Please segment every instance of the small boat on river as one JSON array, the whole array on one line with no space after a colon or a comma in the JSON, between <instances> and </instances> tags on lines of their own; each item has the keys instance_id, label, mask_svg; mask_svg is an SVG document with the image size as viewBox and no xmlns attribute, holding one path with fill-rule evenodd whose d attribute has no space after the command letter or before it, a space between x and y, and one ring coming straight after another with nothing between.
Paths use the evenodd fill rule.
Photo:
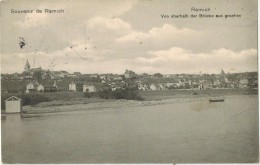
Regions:
<instances>
[{"instance_id":1,"label":"small boat on river","mask_svg":"<svg viewBox=\"0 0 260 165\"><path fill-rule=\"evenodd\" d=\"M209 102L224 102L225 99L209 99Z\"/></svg>"}]
</instances>

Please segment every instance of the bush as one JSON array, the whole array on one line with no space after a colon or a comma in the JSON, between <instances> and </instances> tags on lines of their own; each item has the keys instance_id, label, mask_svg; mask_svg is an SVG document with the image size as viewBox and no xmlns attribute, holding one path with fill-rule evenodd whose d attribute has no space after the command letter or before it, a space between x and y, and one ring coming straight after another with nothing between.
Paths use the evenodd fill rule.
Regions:
<instances>
[{"instance_id":1,"label":"bush","mask_svg":"<svg viewBox=\"0 0 260 165\"><path fill-rule=\"evenodd\" d=\"M42 102L46 102L50 100L49 99L43 95L37 94L23 94L22 96L21 94L22 104L23 106L28 105L35 105Z\"/></svg>"},{"instance_id":2,"label":"bush","mask_svg":"<svg viewBox=\"0 0 260 165\"><path fill-rule=\"evenodd\" d=\"M139 94L137 90L131 89L127 89L125 90L119 90L113 91L107 90L99 92L99 96L104 99L119 99L136 100L144 100Z\"/></svg>"},{"instance_id":3,"label":"bush","mask_svg":"<svg viewBox=\"0 0 260 165\"><path fill-rule=\"evenodd\" d=\"M92 94L88 92L85 92L84 95L84 97L91 98L92 96Z\"/></svg>"},{"instance_id":4,"label":"bush","mask_svg":"<svg viewBox=\"0 0 260 165\"><path fill-rule=\"evenodd\" d=\"M105 91L100 91L98 94L100 98L105 99L111 99L112 97L112 91L108 90L103 90Z\"/></svg>"}]
</instances>

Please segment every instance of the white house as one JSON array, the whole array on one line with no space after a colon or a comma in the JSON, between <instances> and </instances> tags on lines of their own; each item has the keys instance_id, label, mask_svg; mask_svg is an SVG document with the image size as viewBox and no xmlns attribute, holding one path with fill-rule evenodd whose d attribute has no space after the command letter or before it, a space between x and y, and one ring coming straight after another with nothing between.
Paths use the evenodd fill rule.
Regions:
<instances>
[{"instance_id":1,"label":"white house","mask_svg":"<svg viewBox=\"0 0 260 165\"><path fill-rule=\"evenodd\" d=\"M124 74L125 78L131 78L135 76L135 72L128 70L126 70Z\"/></svg>"},{"instance_id":2,"label":"white house","mask_svg":"<svg viewBox=\"0 0 260 165\"><path fill-rule=\"evenodd\" d=\"M111 90L114 91L122 89L122 86L120 85L112 85Z\"/></svg>"},{"instance_id":3,"label":"white house","mask_svg":"<svg viewBox=\"0 0 260 165\"><path fill-rule=\"evenodd\" d=\"M240 81L239 88L247 88L248 87L248 83L249 83L248 79L241 79Z\"/></svg>"},{"instance_id":4,"label":"white house","mask_svg":"<svg viewBox=\"0 0 260 165\"><path fill-rule=\"evenodd\" d=\"M168 83L170 82L166 83L167 88L168 87L170 87L174 86L174 83Z\"/></svg>"},{"instance_id":5,"label":"white house","mask_svg":"<svg viewBox=\"0 0 260 165\"><path fill-rule=\"evenodd\" d=\"M119 80L119 81L124 79L120 76L117 77L115 77L114 80Z\"/></svg>"},{"instance_id":6,"label":"white house","mask_svg":"<svg viewBox=\"0 0 260 165\"><path fill-rule=\"evenodd\" d=\"M98 74L91 74L90 77L93 78L98 78L99 77Z\"/></svg>"},{"instance_id":7,"label":"white house","mask_svg":"<svg viewBox=\"0 0 260 165\"><path fill-rule=\"evenodd\" d=\"M176 82L175 85L177 87L181 87L183 85L179 82Z\"/></svg>"},{"instance_id":8,"label":"white house","mask_svg":"<svg viewBox=\"0 0 260 165\"><path fill-rule=\"evenodd\" d=\"M81 82L77 82L75 83L73 82L69 84L69 91L76 91L74 92L79 91L81 92L83 89L83 83Z\"/></svg>"},{"instance_id":9,"label":"white house","mask_svg":"<svg viewBox=\"0 0 260 165\"><path fill-rule=\"evenodd\" d=\"M31 81L30 83L26 85L26 89L29 89L27 90L31 89L35 89L35 83L34 85Z\"/></svg>"},{"instance_id":10,"label":"white house","mask_svg":"<svg viewBox=\"0 0 260 165\"><path fill-rule=\"evenodd\" d=\"M151 84L150 87L151 90L158 90L158 86L154 84Z\"/></svg>"},{"instance_id":11,"label":"white house","mask_svg":"<svg viewBox=\"0 0 260 165\"><path fill-rule=\"evenodd\" d=\"M200 83L198 86L199 91L200 90L205 88L204 87L203 83Z\"/></svg>"},{"instance_id":12,"label":"white house","mask_svg":"<svg viewBox=\"0 0 260 165\"><path fill-rule=\"evenodd\" d=\"M221 83L218 79L216 80L214 80L214 84L215 86L219 86Z\"/></svg>"},{"instance_id":13,"label":"white house","mask_svg":"<svg viewBox=\"0 0 260 165\"><path fill-rule=\"evenodd\" d=\"M161 83L159 85L159 90L165 90L166 88L165 89L165 84Z\"/></svg>"},{"instance_id":14,"label":"white house","mask_svg":"<svg viewBox=\"0 0 260 165\"><path fill-rule=\"evenodd\" d=\"M241 79L240 82L240 84L247 85L248 83L248 79Z\"/></svg>"},{"instance_id":15,"label":"white house","mask_svg":"<svg viewBox=\"0 0 260 165\"><path fill-rule=\"evenodd\" d=\"M69 91L76 91L76 84L73 82L69 84Z\"/></svg>"},{"instance_id":16,"label":"white house","mask_svg":"<svg viewBox=\"0 0 260 165\"><path fill-rule=\"evenodd\" d=\"M83 92L88 92L92 93L97 91L96 85L95 87L93 84L84 84L83 87Z\"/></svg>"},{"instance_id":17,"label":"white house","mask_svg":"<svg viewBox=\"0 0 260 165\"><path fill-rule=\"evenodd\" d=\"M68 74L67 77L77 78L76 77L76 75L74 74Z\"/></svg>"},{"instance_id":18,"label":"white house","mask_svg":"<svg viewBox=\"0 0 260 165\"><path fill-rule=\"evenodd\" d=\"M179 82L178 80L179 88L181 86L185 86L185 81L184 80L180 80Z\"/></svg>"},{"instance_id":19,"label":"white house","mask_svg":"<svg viewBox=\"0 0 260 165\"><path fill-rule=\"evenodd\" d=\"M37 82L31 82L27 84L26 87L26 93L28 93L36 91L38 86L39 86L39 83Z\"/></svg>"},{"instance_id":20,"label":"white house","mask_svg":"<svg viewBox=\"0 0 260 165\"><path fill-rule=\"evenodd\" d=\"M40 84L37 88L37 91L40 92L44 92L44 86Z\"/></svg>"},{"instance_id":21,"label":"white house","mask_svg":"<svg viewBox=\"0 0 260 165\"><path fill-rule=\"evenodd\" d=\"M198 85L198 89L200 90L205 89L212 89L213 88L213 84L211 82L205 81L203 82Z\"/></svg>"},{"instance_id":22,"label":"white house","mask_svg":"<svg viewBox=\"0 0 260 165\"><path fill-rule=\"evenodd\" d=\"M148 90L148 86L145 84L143 84L139 83L138 86L138 90L144 90L142 91Z\"/></svg>"}]
</instances>

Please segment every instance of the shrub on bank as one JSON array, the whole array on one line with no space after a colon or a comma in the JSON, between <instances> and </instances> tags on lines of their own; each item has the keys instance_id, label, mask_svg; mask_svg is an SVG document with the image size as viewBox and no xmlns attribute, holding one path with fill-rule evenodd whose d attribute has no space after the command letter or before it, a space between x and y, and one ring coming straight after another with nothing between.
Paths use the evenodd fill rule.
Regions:
<instances>
[{"instance_id":1,"label":"shrub on bank","mask_svg":"<svg viewBox=\"0 0 260 165\"><path fill-rule=\"evenodd\" d=\"M91 98L92 96L92 94L88 92L84 92L84 97Z\"/></svg>"},{"instance_id":2,"label":"shrub on bank","mask_svg":"<svg viewBox=\"0 0 260 165\"><path fill-rule=\"evenodd\" d=\"M99 97L103 98L104 99L119 99L136 100L144 100L144 98L142 98L139 94L137 90L131 89L127 89L125 90L118 90L112 91L108 90L102 91L99 92Z\"/></svg>"},{"instance_id":3,"label":"shrub on bank","mask_svg":"<svg viewBox=\"0 0 260 165\"><path fill-rule=\"evenodd\" d=\"M98 94L100 98L105 99L112 99L112 91L108 90L103 90L105 91L100 91Z\"/></svg>"},{"instance_id":4,"label":"shrub on bank","mask_svg":"<svg viewBox=\"0 0 260 165\"><path fill-rule=\"evenodd\" d=\"M22 104L23 106L28 105L35 105L42 102L46 102L50 100L46 97L46 96L38 94L24 94L22 95L21 96L22 100Z\"/></svg>"}]
</instances>

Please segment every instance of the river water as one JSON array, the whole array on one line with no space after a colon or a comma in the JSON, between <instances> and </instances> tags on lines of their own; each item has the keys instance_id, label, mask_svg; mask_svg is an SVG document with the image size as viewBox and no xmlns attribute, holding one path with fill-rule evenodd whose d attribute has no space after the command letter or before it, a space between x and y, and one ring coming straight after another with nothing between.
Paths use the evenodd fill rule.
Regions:
<instances>
[{"instance_id":1,"label":"river water","mask_svg":"<svg viewBox=\"0 0 260 165\"><path fill-rule=\"evenodd\" d=\"M112 108L104 110L81 111L66 113L60 113L31 118L21 119L19 115L7 115L7 119L2 122L2 161L6 163L174 163L235 163L256 162L258 159L258 101L257 96L237 96L227 98L224 103L208 103L207 99L197 101L183 102L153 106L136 107Z\"/></svg>"}]
</instances>

